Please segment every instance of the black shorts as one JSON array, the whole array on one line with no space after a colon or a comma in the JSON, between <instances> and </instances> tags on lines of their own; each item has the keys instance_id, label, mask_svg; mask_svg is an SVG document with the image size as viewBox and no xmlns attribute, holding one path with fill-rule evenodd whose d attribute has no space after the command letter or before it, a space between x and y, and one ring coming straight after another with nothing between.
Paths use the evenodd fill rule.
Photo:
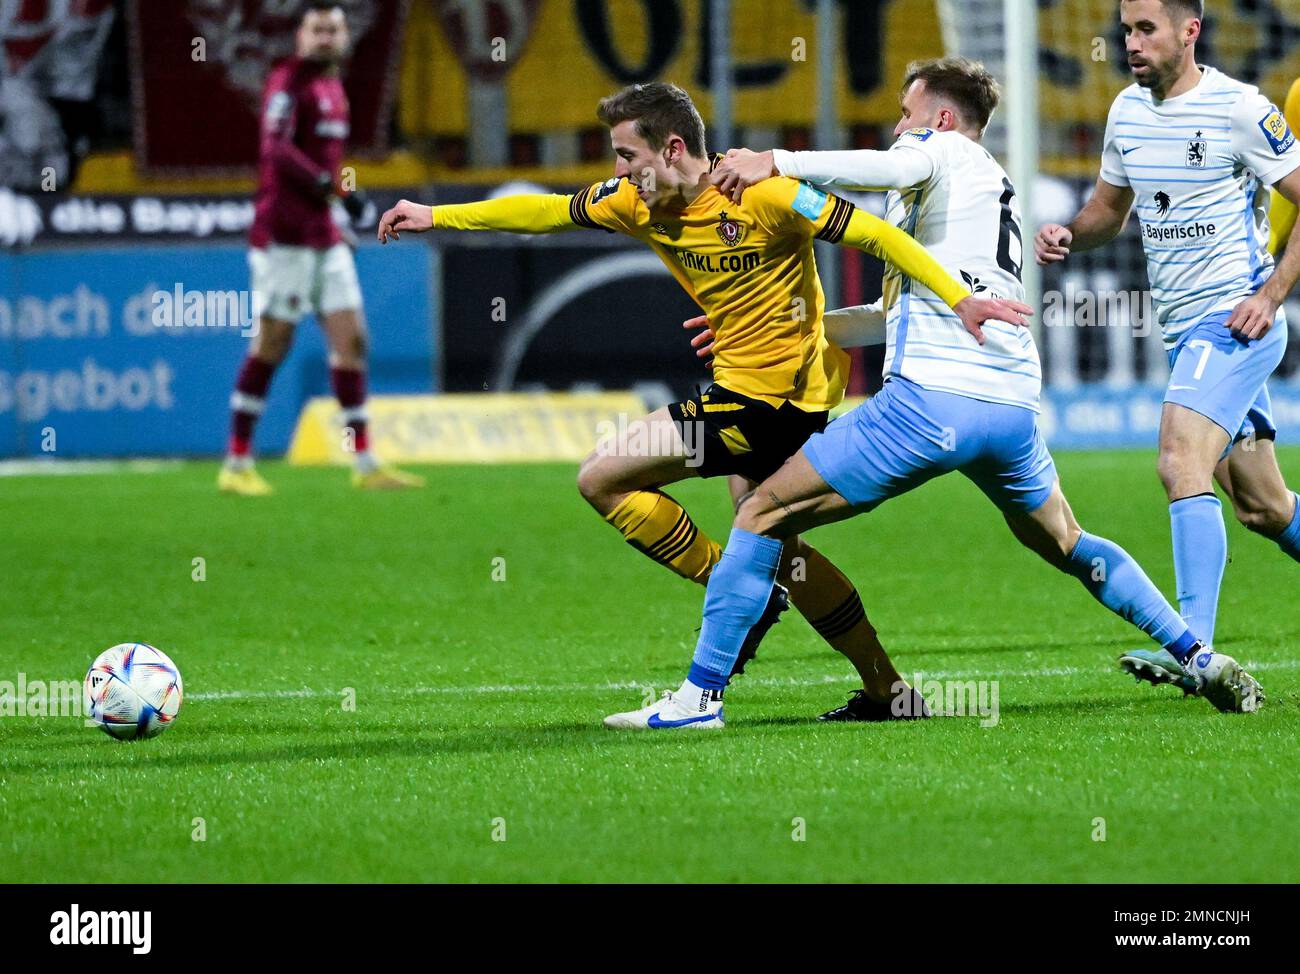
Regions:
<instances>
[{"instance_id":1,"label":"black shorts","mask_svg":"<svg viewBox=\"0 0 1300 974\"><path fill-rule=\"evenodd\" d=\"M738 474L756 483L766 479L799 450L812 434L824 430L828 421L829 412L806 412L786 401L778 408L715 385L689 399L670 404L668 409L682 436L687 452L688 464L697 468L701 477L712 477Z\"/></svg>"}]
</instances>

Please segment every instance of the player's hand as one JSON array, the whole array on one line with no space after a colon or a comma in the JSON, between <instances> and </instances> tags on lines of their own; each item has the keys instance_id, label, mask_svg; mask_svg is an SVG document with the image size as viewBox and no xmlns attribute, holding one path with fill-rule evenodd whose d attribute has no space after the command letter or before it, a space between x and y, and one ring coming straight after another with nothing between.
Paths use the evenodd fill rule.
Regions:
<instances>
[{"instance_id":1,"label":"player's hand","mask_svg":"<svg viewBox=\"0 0 1300 974\"><path fill-rule=\"evenodd\" d=\"M739 205L745 188L778 174L771 151L756 152L746 149L730 149L710 174L710 180L718 191Z\"/></svg>"},{"instance_id":2,"label":"player's hand","mask_svg":"<svg viewBox=\"0 0 1300 974\"><path fill-rule=\"evenodd\" d=\"M1057 224L1044 224L1038 231L1034 240L1034 250L1037 263L1043 265L1063 261L1069 254L1072 241L1072 233L1067 227Z\"/></svg>"},{"instance_id":3,"label":"player's hand","mask_svg":"<svg viewBox=\"0 0 1300 974\"><path fill-rule=\"evenodd\" d=\"M696 329L703 329L700 333L691 338L691 345L696 351L697 357L706 360L705 365L707 369L712 370L713 366L712 358L715 335L709 324L707 316L702 315L684 321L682 327L687 330Z\"/></svg>"},{"instance_id":4,"label":"player's hand","mask_svg":"<svg viewBox=\"0 0 1300 974\"><path fill-rule=\"evenodd\" d=\"M1022 327L1028 326L1024 316L1032 316L1033 312L1031 307L1023 303L1000 298L980 298L972 296L960 301L953 309L959 316L966 330L983 346L985 340L981 325L989 320L996 320Z\"/></svg>"},{"instance_id":5,"label":"player's hand","mask_svg":"<svg viewBox=\"0 0 1300 974\"><path fill-rule=\"evenodd\" d=\"M1272 326L1280 304L1259 290L1236 306L1224 326L1240 337L1249 340L1254 340L1265 336Z\"/></svg>"},{"instance_id":6,"label":"player's hand","mask_svg":"<svg viewBox=\"0 0 1300 974\"><path fill-rule=\"evenodd\" d=\"M432 230L432 214L431 207L403 199L383 214L378 224L377 237L381 243L387 243L389 238L400 239L399 231L424 232Z\"/></svg>"}]
</instances>

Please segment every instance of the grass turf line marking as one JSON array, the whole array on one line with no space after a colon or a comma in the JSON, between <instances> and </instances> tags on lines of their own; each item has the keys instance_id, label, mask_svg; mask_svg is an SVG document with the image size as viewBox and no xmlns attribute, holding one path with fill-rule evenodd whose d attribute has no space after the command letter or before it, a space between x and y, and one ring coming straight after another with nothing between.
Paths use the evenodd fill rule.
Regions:
<instances>
[{"instance_id":1,"label":"grass turf line marking","mask_svg":"<svg viewBox=\"0 0 1300 974\"><path fill-rule=\"evenodd\" d=\"M125 473L154 474L181 469L184 464L183 460L151 459L125 460L65 460L48 458L44 459L13 459L0 461L0 477L99 475L109 475Z\"/></svg>"},{"instance_id":2,"label":"grass turf line marking","mask_svg":"<svg viewBox=\"0 0 1300 974\"><path fill-rule=\"evenodd\" d=\"M543 684L397 687L384 689L387 694L406 695L593 692L642 690L655 681L644 680L590 684ZM1022 671L997 673L986 670L945 671L937 670L922 670L926 677L936 679L961 679L984 678L1007 679L1034 678L1060 678L1101 673L1098 669L1079 667L1061 667ZM244 691L236 690L199 692L186 694L186 700L214 701L281 699L313 699L338 697L343 690L320 690L304 688L295 690ZM743 685L774 688L787 687L805 688L858 682L857 677L845 675L808 679L747 678ZM1300 668L1300 660L1285 660L1269 663L1249 664L1246 669L1264 671Z\"/></svg>"}]
</instances>

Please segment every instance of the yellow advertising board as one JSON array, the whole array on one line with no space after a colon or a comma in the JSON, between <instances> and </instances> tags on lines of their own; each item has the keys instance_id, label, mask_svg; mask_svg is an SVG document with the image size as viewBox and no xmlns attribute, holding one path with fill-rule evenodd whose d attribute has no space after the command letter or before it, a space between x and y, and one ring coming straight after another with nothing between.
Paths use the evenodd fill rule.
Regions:
<instances>
[{"instance_id":1,"label":"yellow advertising board","mask_svg":"<svg viewBox=\"0 0 1300 974\"><path fill-rule=\"evenodd\" d=\"M633 80L669 80L690 91L707 123L713 111L707 88L706 0L605 0L584 4L543 0L526 29L514 29L502 54L504 95L511 130L520 132L598 127L594 109L599 99ZM737 72L733 110L738 123L748 125L811 125L817 116L815 12L802 0L736 0L732 4L732 50ZM893 124L898 119L898 86L908 61L944 54L935 0L892 0L884 4L864 4L843 16L836 44L839 113L842 120ZM427 2L413 5L404 51L400 98L402 126L407 135L464 135L472 122L468 113L469 76L457 47L470 43L451 37Z\"/></svg>"},{"instance_id":2,"label":"yellow advertising board","mask_svg":"<svg viewBox=\"0 0 1300 974\"><path fill-rule=\"evenodd\" d=\"M377 455L386 461L400 463L503 463L563 461L577 462L587 455L602 436L645 414L645 406L638 396L628 391L585 394L470 393L372 396L368 402L370 442ZM345 465L351 462L348 437L337 402L330 397L311 398L301 412L289 449L288 461L297 465Z\"/></svg>"},{"instance_id":3,"label":"yellow advertising board","mask_svg":"<svg viewBox=\"0 0 1300 974\"><path fill-rule=\"evenodd\" d=\"M599 127L593 112L598 99L632 80L670 80L691 91L707 124L713 111L708 91L707 0L594 0L584 3L543 1L516 4L498 68L511 132L532 132ZM732 0L732 51L737 71L733 109L736 123L746 126L810 126L817 117L815 12L805 0ZM836 40L837 112L841 124L893 125L897 120L897 89L908 61L946 54L936 0L883 0L840 5ZM1116 0L1053 0L1039 22L1041 116L1049 122L1102 124L1114 96L1130 82ZM404 46L400 99L402 128L407 136L465 136L471 123L464 51L474 43L455 35L438 19L435 0L413 3ZM1300 70L1300 45L1285 43L1277 24L1300 20L1300 0L1274 0L1277 18L1245 2L1207 4L1206 33L1200 56L1227 74L1253 82L1279 101ZM953 26L958 32L982 26L957 17Z\"/></svg>"}]
</instances>

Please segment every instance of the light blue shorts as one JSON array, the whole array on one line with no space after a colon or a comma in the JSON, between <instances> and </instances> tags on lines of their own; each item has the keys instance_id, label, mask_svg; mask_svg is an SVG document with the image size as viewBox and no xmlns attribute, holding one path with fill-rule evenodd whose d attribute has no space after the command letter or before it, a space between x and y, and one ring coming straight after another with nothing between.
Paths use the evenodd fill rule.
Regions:
<instances>
[{"instance_id":1,"label":"light blue shorts","mask_svg":"<svg viewBox=\"0 0 1300 974\"><path fill-rule=\"evenodd\" d=\"M804 453L822 478L851 504L865 512L944 473L959 471L970 479L1005 513L1028 513L1040 507L1049 497L1057 478L1054 463L1039 432L1036 413L1024 407L988 402L950 393L927 390L906 379L892 375L875 397L832 422L823 433L813 434L803 446Z\"/></svg>"},{"instance_id":2,"label":"light blue shorts","mask_svg":"<svg viewBox=\"0 0 1300 974\"><path fill-rule=\"evenodd\" d=\"M1227 432L1230 444L1253 435L1262 439L1274 439L1276 433L1266 381L1282 360L1287 345L1287 325L1285 314L1280 310L1268 333L1259 339L1246 341L1223 326L1231 312L1216 313L1200 321L1180 337L1176 346L1168 351L1171 373L1164 401L1182 406L1207 417Z\"/></svg>"}]
</instances>

